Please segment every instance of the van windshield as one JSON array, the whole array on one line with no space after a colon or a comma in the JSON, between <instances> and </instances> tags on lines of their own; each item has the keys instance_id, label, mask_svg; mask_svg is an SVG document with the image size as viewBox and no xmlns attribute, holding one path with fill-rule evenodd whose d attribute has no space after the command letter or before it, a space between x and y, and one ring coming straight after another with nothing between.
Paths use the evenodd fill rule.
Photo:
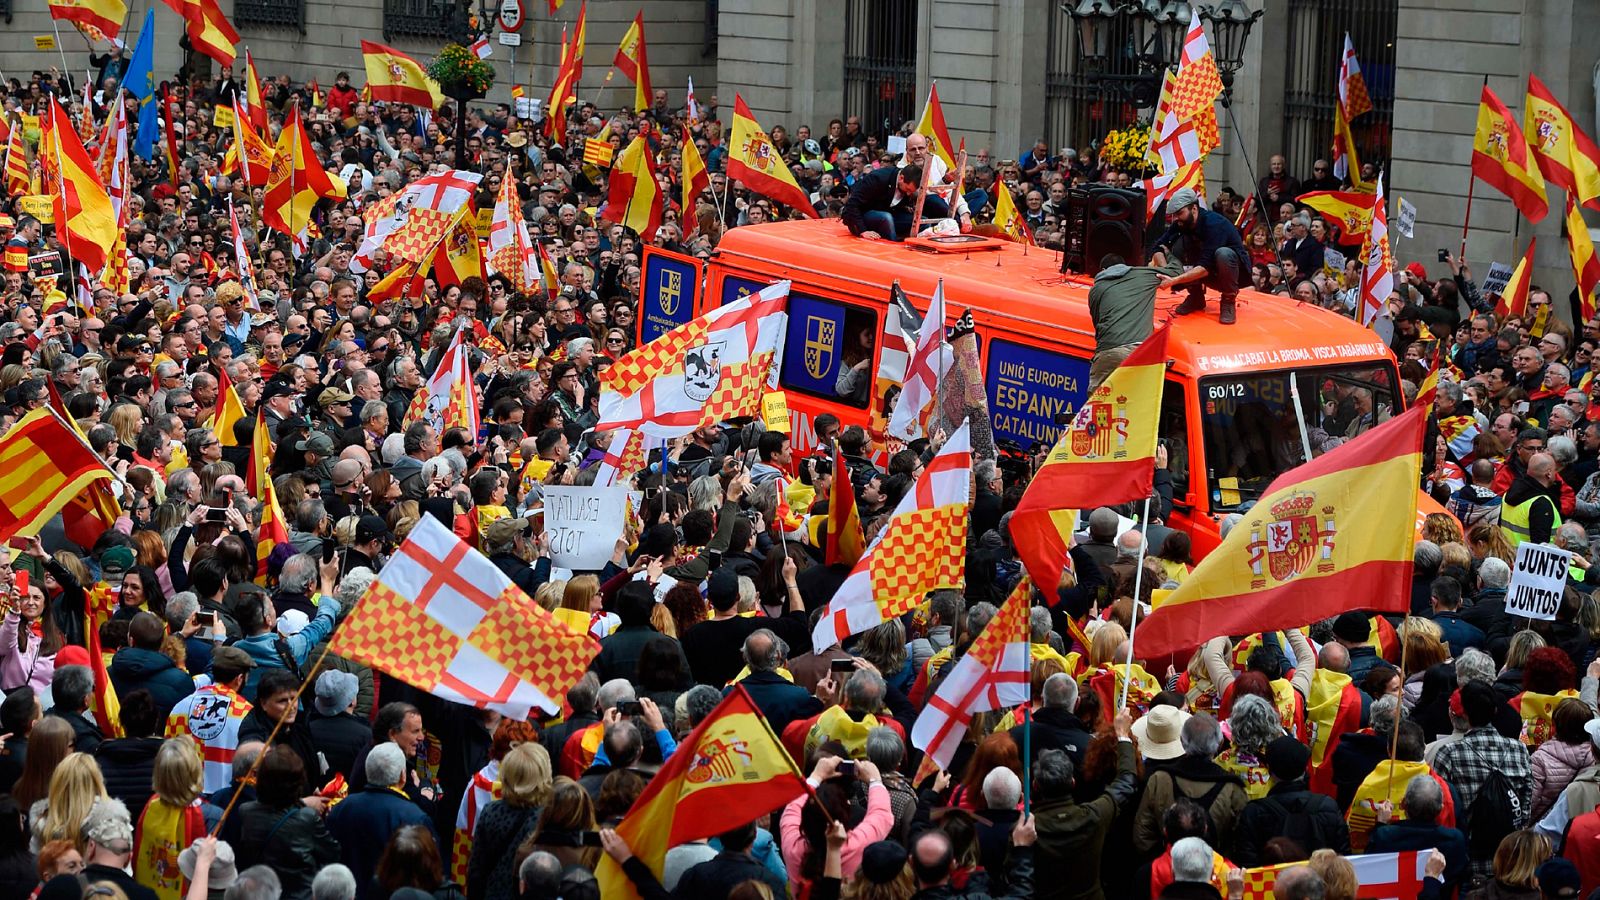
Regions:
<instances>
[{"instance_id":1,"label":"van windshield","mask_svg":"<svg viewBox=\"0 0 1600 900\"><path fill-rule=\"evenodd\" d=\"M1207 483L1213 512L1225 512L1259 498L1276 476L1305 461L1304 447L1309 444L1313 458L1387 420L1397 409L1393 363L1368 363L1303 370L1232 374L1201 379L1199 388ZM1304 436L1294 411L1291 375L1298 392L1304 423Z\"/></svg>"}]
</instances>

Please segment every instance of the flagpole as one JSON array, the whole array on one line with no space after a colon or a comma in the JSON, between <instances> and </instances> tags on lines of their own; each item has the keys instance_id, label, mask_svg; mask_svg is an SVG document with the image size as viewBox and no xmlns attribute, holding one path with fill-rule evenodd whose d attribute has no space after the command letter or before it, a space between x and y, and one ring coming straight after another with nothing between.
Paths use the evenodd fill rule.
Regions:
<instances>
[{"instance_id":1,"label":"flagpole","mask_svg":"<svg viewBox=\"0 0 1600 900\"><path fill-rule=\"evenodd\" d=\"M1460 252L1458 259L1458 263L1464 263L1466 258L1466 252L1476 177L1470 164L1468 168L1469 180L1469 188L1467 193L1460 247ZM1487 88L1489 77L1486 73L1483 78L1483 86Z\"/></svg>"},{"instance_id":2,"label":"flagpole","mask_svg":"<svg viewBox=\"0 0 1600 900\"><path fill-rule=\"evenodd\" d=\"M51 19L54 36L55 44L61 59L61 73L63 77L69 77L69 65L65 56L59 29L59 20L52 15Z\"/></svg>"},{"instance_id":3,"label":"flagpole","mask_svg":"<svg viewBox=\"0 0 1600 900\"><path fill-rule=\"evenodd\" d=\"M1297 379L1292 371L1289 376L1290 394L1295 413L1303 451L1303 462L1311 461L1312 455L1307 426L1303 409L1301 405Z\"/></svg>"},{"instance_id":4,"label":"flagpole","mask_svg":"<svg viewBox=\"0 0 1600 900\"><path fill-rule=\"evenodd\" d=\"M1117 706L1112 712L1113 717L1120 714L1125 707L1131 679L1131 670L1134 658L1134 644L1138 617L1145 557L1148 543L1149 508L1150 500L1148 495L1144 501L1140 524L1145 530L1142 536L1141 545L1138 553L1128 641L1129 647L1126 661L1121 694Z\"/></svg>"},{"instance_id":5,"label":"flagpole","mask_svg":"<svg viewBox=\"0 0 1600 900\"><path fill-rule=\"evenodd\" d=\"M1390 742L1389 755L1389 772L1386 793L1392 793L1392 789L1397 752L1399 726L1403 710L1397 705ZM1398 634L1401 642L1401 649L1400 670L1402 679L1404 679L1408 645L1403 634ZM1406 628L1408 616L1402 621L1401 632Z\"/></svg>"}]
</instances>

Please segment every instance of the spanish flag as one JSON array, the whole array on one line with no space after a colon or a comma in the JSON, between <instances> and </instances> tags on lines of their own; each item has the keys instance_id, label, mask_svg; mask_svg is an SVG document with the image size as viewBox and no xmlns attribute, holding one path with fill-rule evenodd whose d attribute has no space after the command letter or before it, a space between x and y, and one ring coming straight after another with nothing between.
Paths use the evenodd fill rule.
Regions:
<instances>
[{"instance_id":1,"label":"spanish flag","mask_svg":"<svg viewBox=\"0 0 1600 900\"><path fill-rule=\"evenodd\" d=\"M1503 322L1510 316L1522 316L1526 314L1528 297L1531 285L1531 276L1536 243L1536 238L1530 238L1529 244L1522 258L1515 267L1511 276L1503 289L1494 311L1497 321Z\"/></svg>"},{"instance_id":2,"label":"spanish flag","mask_svg":"<svg viewBox=\"0 0 1600 900\"><path fill-rule=\"evenodd\" d=\"M65 20L96 29L108 39L117 37L128 9L124 0L49 0L48 5L52 19Z\"/></svg>"},{"instance_id":3,"label":"spanish flag","mask_svg":"<svg viewBox=\"0 0 1600 900\"><path fill-rule=\"evenodd\" d=\"M246 106L250 122L257 132L264 133L268 126L268 115L258 74L251 53L246 50Z\"/></svg>"},{"instance_id":4,"label":"spanish flag","mask_svg":"<svg viewBox=\"0 0 1600 900\"><path fill-rule=\"evenodd\" d=\"M627 812L616 830L637 858L660 878L668 848L729 831L780 807L809 790L805 778L741 685L736 685L708 717L687 736ZM596 871L603 897L637 899L640 895L615 860L603 856Z\"/></svg>"},{"instance_id":5,"label":"spanish flag","mask_svg":"<svg viewBox=\"0 0 1600 900\"><path fill-rule=\"evenodd\" d=\"M236 47L240 37L219 7L216 0L164 0L168 6L185 20L187 35L194 50L210 57L226 68L231 68L236 57Z\"/></svg>"},{"instance_id":6,"label":"spanish flag","mask_svg":"<svg viewBox=\"0 0 1600 900\"><path fill-rule=\"evenodd\" d=\"M445 101L436 81L429 77L421 65L404 53L391 47L363 39L361 45L368 87L373 100L402 103L430 110L438 109Z\"/></svg>"},{"instance_id":7,"label":"spanish flag","mask_svg":"<svg viewBox=\"0 0 1600 900\"><path fill-rule=\"evenodd\" d=\"M703 159L694 143L692 136L685 125L683 129L682 158L682 177L681 220L692 220L695 212L697 198L710 186L709 172Z\"/></svg>"},{"instance_id":8,"label":"spanish flag","mask_svg":"<svg viewBox=\"0 0 1600 900\"><path fill-rule=\"evenodd\" d=\"M1352 852L1363 853L1372 833L1378 825L1377 807L1386 801L1392 806L1392 822L1404 821L1406 817L1402 801L1408 785L1414 778L1427 777L1439 782L1444 804L1437 822L1440 827L1451 828L1455 827L1455 809L1450 788L1426 763L1394 760L1379 762L1358 787L1346 815Z\"/></svg>"},{"instance_id":9,"label":"spanish flag","mask_svg":"<svg viewBox=\"0 0 1600 900\"><path fill-rule=\"evenodd\" d=\"M211 427L223 447L236 446L238 441L234 434L234 423L245 417L245 412L231 381L226 371L226 367L217 367L218 386L216 403L211 422Z\"/></svg>"},{"instance_id":10,"label":"spanish flag","mask_svg":"<svg viewBox=\"0 0 1600 900\"><path fill-rule=\"evenodd\" d=\"M1589 321L1596 313L1595 288L1600 282L1600 261L1597 257L1587 226L1575 201L1574 194L1569 191L1566 197L1566 226L1570 255L1581 304L1583 321Z\"/></svg>"},{"instance_id":11,"label":"spanish flag","mask_svg":"<svg viewBox=\"0 0 1600 900\"><path fill-rule=\"evenodd\" d=\"M1153 612L1139 627L1138 643L1144 656L1157 657L1190 650L1211 636L1296 627L1354 609L1404 614L1410 602L1416 488L1420 481L1421 449L1427 410L1415 406L1344 445L1281 475L1220 545L1197 566L1171 594L1155 601Z\"/></svg>"},{"instance_id":12,"label":"spanish flag","mask_svg":"<svg viewBox=\"0 0 1600 900\"><path fill-rule=\"evenodd\" d=\"M164 147L170 184L176 188L180 182L180 165L181 155L175 132L174 124L177 115L167 97L163 96L160 100L164 131Z\"/></svg>"},{"instance_id":13,"label":"spanish flag","mask_svg":"<svg viewBox=\"0 0 1600 900\"><path fill-rule=\"evenodd\" d=\"M825 563L840 564L853 568L864 553L866 544L849 470L836 444L833 455L833 472L828 503L825 550Z\"/></svg>"},{"instance_id":14,"label":"spanish flag","mask_svg":"<svg viewBox=\"0 0 1600 900\"><path fill-rule=\"evenodd\" d=\"M613 164L610 177L605 217L609 220L623 225L639 234L641 241L649 243L663 220L664 199L655 177L655 167L649 143L643 136L635 138L623 151Z\"/></svg>"},{"instance_id":15,"label":"spanish flag","mask_svg":"<svg viewBox=\"0 0 1600 900\"><path fill-rule=\"evenodd\" d=\"M1554 736L1553 711L1563 700L1579 698L1579 694L1575 690L1568 689L1553 695L1525 691L1512 698L1510 704L1519 714L1523 722L1520 739L1530 752Z\"/></svg>"},{"instance_id":16,"label":"spanish flag","mask_svg":"<svg viewBox=\"0 0 1600 900\"><path fill-rule=\"evenodd\" d=\"M269 470L273 447L263 411L258 412L253 441L251 463L247 480L247 488L263 506L257 542L257 583L265 583L268 558L277 544L289 542L288 529Z\"/></svg>"},{"instance_id":17,"label":"spanish flag","mask_svg":"<svg viewBox=\"0 0 1600 900\"><path fill-rule=\"evenodd\" d=\"M275 147L262 137L248 119L239 105L239 98L235 95L233 128L235 140L228 147L222 165L223 174L238 172L244 181L250 186L264 186L270 176Z\"/></svg>"},{"instance_id":18,"label":"spanish flag","mask_svg":"<svg viewBox=\"0 0 1600 900\"><path fill-rule=\"evenodd\" d=\"M109 197L97 174L97 169L57 99L52 96L48 118L41 142L41 151L59 163L60 179L53 198L53 213L58 232L71 257L95 274L103 270L118 232L117 218Z\"/></svg>"},{"instance_id":19,"label":"spanish flag","mask_svg":"<svg viewBox=\"0 0 1600 900\"><path fill-rule=\"evenodd\" d=\"M1538 171L1528 141L1508 109L1485 83L1482 89L1471 163L1473 174L1511 199L1521 213L1532 222L1539 222L1549 212L1543 177Z\"/></svg>"},{"instance_id":20,"label":"spanish flag","mask_svg":"<svg viewBox=\"0 0 1600 900\"><path fill-rule=\"evenodd\" d=\"M1015 242L1033 244L1031 232L1016 205L1010 191L1003 182L997 182L995 186L993 225L999 228Z\"/></svg>"},{"instance_id":21,"label":"spanish flag","mask_svg":"<svg viewBox=\"0 0 1600 900\"><path fill-rule=\"evenodd\" d=\"M1545 179L1562 187L1568 192L1577 194L1581 204L1600 211L1600 148L1576 123L1566 109L1537 76L1530 73L1524 111L1524 127L1540 171Z\"/></svg>"},{"instance_id":22,"label":"spanish flag","mask_svg":"<svg viewBox=\"0 0 1600 900\"><path fill-rule=\"evenodd\" d=\"M1310 786L1312 790L1333 797L1337 797L1333 779L1332 752L1343 734L1359 730L1361 726L1362 704L1359 692L1349 675L1318 667L1314 672L1311 687L1306 702L1306 716L1311 737Z\"/></svg>"},{"instance_id":23,"label":"spanish flag","mask_svg":"<svg viewBox=\"0 0 1600 900\"><path fill-rule=\"evenodd\" d=\"M300 232L307 227L314 204L321 198L345 198L347 189L342 179L324 170L314 152L296 106L292 106L286 123L278 138L263 200L262 217L266 225L298 241Z\"/></svg>"},{"instance_id":24,"label":"spanish flag","mask_svg":"<svg viewBox=\"0 0 1600 900\"><path fill-rule=\"evenodd\" d=\"M640 10L622 38L614 59L614 66L635 85L634 110L642 112L651 108L652 92L643 27L642 9Z\"/></svg>"},{"instance_id":25,"label":"spanish flag","mask_svg":"<svg viewBox=\"0 0 1600 900\"><path fill-rule=\"evenodd\" d=\"M32 534L77 496L99 482L111 482L113 474L80 437L47 405L29 413L0 438L0 539L7 540L20 534Z\"/></svg>"},{"instance_id":26,"label":"spanish flag","mask_svg":"<svg viewBox=\"0 0 1600 900\"><path fill-rule=\"evenodd\" d=\"M1373 216L1375 193L1367 193L1340 191L1317 191L1301 195L1297 201L1321 213L1339 226L1338 244L1360 247L1364 247L1371 232Z\"/></svg>"},{"instance_id":27,"label":"spanish flag","mask_svg":"<svg viewBox=\"0 0 1600 900\"><path fill-rule=\"evenodd\" d=\"M566 144L567 117L574 92L581 81L586 43L586 0L581 6L574 28L572 39L568 42L564 28L561 56L557 74L548 103L546 103L548 132L553 141L559 144Z\"/></svg>"},{"instance_id":28,"label":"spanish flag","mask_svg":"<svg viewBox=\"0 0 1600 900\"><path fill-rule=\"evenodd\" d=\"M1152 490L1156 448L1156 425L1166 367L1169 328L1163 326L1143 343L1086 399L1039 469L1015 511L1011 530L1019 555L1034 582L1052 591L1067 564L1070 536L1075 526L1076 510L1147 498Z\"/></svg>"},{"instance_id":29,"label":"spanish flag","mask_svg":"<svg viewBox=\"0 0 1600 900\"><path fill-rule=\"evenodd\" d=\"M435 279L441 287L460 284L469 277L475 276L480 278L484 276L482 249L476 231L476 213L471 203L463 207L454 224L439 244L433 256L433 270Z\"/></svg>"},{"instance_id":30,"label":"spanish flag","mask_svg":"<svg viewBox=\"0 0 1600 900\"><path fill-rule=\"evenodd\" d=\"M736 101L731 138L728 143L727 176L742 182L744 186L775 201L794 208L813 218L820 217L806 194L798 185L779 151L758 123L740 95L736 95Z\"/></svg>"},{"instance_id":31,"label":"spanish flag","mask_svg":"<svg viewBox=\"0 0 1600 900\"><path fill-rule=\"evenodd\" d=\"M929 150L943 161L948 170L954 171L956 165L954 155L954 146L951 140L937 92L937 86L935 82L930 84L930 92L915 131L928 139Z\"/></svg>"}]
</instances>

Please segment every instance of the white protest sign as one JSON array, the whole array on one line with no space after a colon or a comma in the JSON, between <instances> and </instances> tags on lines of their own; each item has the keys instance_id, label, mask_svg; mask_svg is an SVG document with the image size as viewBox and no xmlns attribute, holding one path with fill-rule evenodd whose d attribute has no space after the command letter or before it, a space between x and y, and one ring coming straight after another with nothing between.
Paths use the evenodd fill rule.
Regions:
<instances>
[{"instance_id":1,"label":"white protest sign","mask_svg":"<svg viewBox=\"0 0 1600 900\"><path fill-rule=\"evenodd\" d=\"M1481 286L1483 294L1501 294L1513 273L1513 267L1497 262L1492 262Z\"/></svg>"},{"instance_id":2,"label":"white protest sign","mask_svg":"<svg viewBox=\"0 0 1600 900\"><path fill-rule=\"evenodd\" d=\"M1396 225L1396 231L1402 236L1409 239L1414 238L1414 227L1417 211L1414 206L1402 197L1398 199L1398 213Z\"/></svg>"},{"instance_id":3,"label":"white protest sign","mask_svg":"<svg viewBox=\"0 0 1600 900\"><path fill-rule=\"evenodd\" d=\"M905 137L897 135L890 135L887 140L886 148L888 153L898 156L904 155L907 141Z\"/></svg>"},{"instance_id":4,"label":"white protest sign","mask_svg":"<svg viewBox=\"0 0 1600 900\"><path fill-rule=\"evenodd\" d=\"M1508 615L1544 620L1554 620L1560 607L1568 575L1569 555L1567 551L1550 545L1525 542L1518 546L1515 564L1505 599L1505 610Z\"/></svg>"},{"instance_id":5,"label":"white protest sign","mask_svg":"<svg viewBox=\"0 0 1600 900\"><path fill-rule=\"evenodd\" d=\"M606 488L558 486L547 486L543 489L545 526L550 541L552 565L577 571L601 569L612 556L616 542L623 534L628 498L626 489L618 487Z\"/></svg>"}]
</instances>

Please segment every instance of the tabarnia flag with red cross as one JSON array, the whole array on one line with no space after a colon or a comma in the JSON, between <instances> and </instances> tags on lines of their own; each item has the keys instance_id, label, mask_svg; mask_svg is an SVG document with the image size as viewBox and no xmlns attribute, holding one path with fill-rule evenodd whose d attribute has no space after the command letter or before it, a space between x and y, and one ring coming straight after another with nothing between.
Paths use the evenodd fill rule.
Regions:
<instances>
[{"instance_id":1,"label":"tabarnia flag with red cross","mask_svg":"<svg viewBox=\"0 0 1600 900\"><path fill-rule=\"evenodd\" d=\"M556 713L567 691L583 676L599 647L589 636L572 632L551 616L492 563L431 516L423 516L333 637L331 652L376 668L443 699L494 710L523 721L533 709Z\"/></svg>"}]
</instances>

